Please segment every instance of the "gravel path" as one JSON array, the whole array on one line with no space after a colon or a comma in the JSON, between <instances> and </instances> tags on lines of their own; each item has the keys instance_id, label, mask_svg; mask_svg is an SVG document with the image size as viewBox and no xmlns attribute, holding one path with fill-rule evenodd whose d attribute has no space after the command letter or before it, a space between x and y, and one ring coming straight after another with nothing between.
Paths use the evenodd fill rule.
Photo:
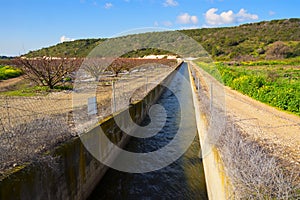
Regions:
<instances>
[{"instance_id":1,"label":"gravel path","mask_svg":"<svg viewBox=\"0 0 300 200\"><path fill-rule=\"evenodd\" d=\"M238 125L248 134L254 137L258 141L267 146L272 153L273 154L278 157L298 165L300 164L300 117L280 111L276 109L253 99L229 88L225 86L227 114L231 116Z\"/></svg>"}]
</instances>

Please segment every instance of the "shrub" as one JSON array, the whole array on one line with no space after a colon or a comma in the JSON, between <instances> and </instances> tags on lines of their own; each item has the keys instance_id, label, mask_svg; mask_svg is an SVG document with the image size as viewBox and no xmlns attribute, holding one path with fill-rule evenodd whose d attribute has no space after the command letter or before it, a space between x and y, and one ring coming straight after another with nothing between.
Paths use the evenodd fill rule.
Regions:
<instances>
[{"instance_id":1,"label":"shrub","mask_svg":"<svg viewBox=\"0 0 300 200\"><path fill-rule=\"evenodd\" d=\"M274 42L271 46L269 46L266 52L266 58L272 58L270 59L277 58L287 58L287 57L291 52L291 50L289 46L288 46L284 43L280 41L276 41L278 42Z\"/></svg>"},{"instance_id":2,"label":"shrub","mask_svg":"<svg viewBox=\"0 0 300 200\"><path fill-rule=\"evenodd\" d=\"M11 78L17 77L21 75L22 73L22 71L18 69L16 69L10 66L0 66L0 80L5 80Z\"/></svg>"}]
</instances>

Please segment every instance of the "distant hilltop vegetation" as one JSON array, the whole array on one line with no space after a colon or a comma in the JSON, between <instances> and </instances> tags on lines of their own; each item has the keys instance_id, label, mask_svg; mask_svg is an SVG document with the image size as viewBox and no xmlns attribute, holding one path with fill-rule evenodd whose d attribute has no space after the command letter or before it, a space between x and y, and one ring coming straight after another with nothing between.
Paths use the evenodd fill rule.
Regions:
<instances>
[{"instance_id":1,"label":"distant hilltop vegetation","mask_svg":"<svg viewBox=\"0 0 300 200\"><path fill-rule=\"evenodd\" d=\"M300 18L294 18L288 19L267 21L245 24L236 27L208 28L184 30L178 31L191 37L201 44L208 53L216 60L246 60L267 59L265 58L275 59L288 58L300 56ZM88 55L90 51L106 39L81 39L78 40L60 43L56 45L27 53L23 56L30 57L40 57L44 56L61 57L84 57ZM172 54L172 52L168 52L160 49L139 49L123 55L123 57L140 57L152 54L156 55L163 54ZM147 40L147 35L152 33L141 33L140 35Z\"/></svg>"}]
</instances>

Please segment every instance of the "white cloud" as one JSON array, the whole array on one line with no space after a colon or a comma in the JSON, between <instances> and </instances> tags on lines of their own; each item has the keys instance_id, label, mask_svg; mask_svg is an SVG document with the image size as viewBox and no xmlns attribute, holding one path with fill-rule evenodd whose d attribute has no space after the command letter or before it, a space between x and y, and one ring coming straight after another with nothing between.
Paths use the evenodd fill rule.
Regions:
<instances>
[{"instance_id":1,"label":"white cloud","mask_svg":"<svg viewBox=\"0 0 300 200\"><path fill-rule=\"evenodd\" d=\"M213 26L227 24L231 24L239 22L242 22L250 20L257 20L258 18L259 17L255 14L251 14L249 13L244 9L240 9L240 11L239 12L235 14L232 10L230 10L226 12L222 12L221 14L217 14L218 9L216 8L210 8L205 14L205 19L207 24Z\"/></svg>"},{"instance_id":2,"label":"white cloud","mask_svg":"<svg viewBox=\"0 0 300 200\"><path fill-rule=\"evenodd\" d=\"M249 20L258 20L258 15L254 14L247 13L247 10L243 9L239 9L241 10L235 15L237 16L235 16L237 21L240 22L246 21Z\"/></svg>"},{"instance_id":3,"label":"white cloud","mask_svg":"<svg viewBox=\"0 0 300 200\"><path fill-rule=\"evenodd\" d=\"M161 26L170 27L173 25L173 22L169 21L163 21L161 22L155 21L154 24L155 27Z\"/></svg>"},{"instance_id":4,"label":"white cloud","mask_svg":"<svg viewBox=\"0 0 300 200\"><path fill-rule=\"evenodd\" d=\"M161 23L165 26L169 27L173 25L174 24L170 21L164 21Z\"/></svg>"},{"instance_id":5,"label":"white cloud","mask_svg":"<svg viewBox=\"0 0 300 200\"><path fill-rule=\"evenodd\" d=\"M106 3L104 7L105 9L109 9L114 6L113 5L112 3Z\"/></svg>"},{"instance_id":6,"label":"white cloud","mask_svg":"<svg viewBox=\"0 0 300 200\"><path fill-rule=\"evenodd\" d=\"M193 24L197 24L198 22L198 17L196 16L191 16L191 21Z\"/></svg>"},{"instance_id":7,"label":"white cloud","mask_svg":"<svg viewBox=\"0 0 300 200\"><path fill-rule=\"evenodd\" d=\"M166 7L171 7L178 6L179 5L177 1L173 0L167 0L162 4Z\"/></svg>"},{"instance_id":8,"label":"white cloud","mask_svg":"<svg viewBox=\"0 0 300 200\"><path fill-rule=\"evenodd\" d=\"M60 42L73 41L74 39L66 37L65 35L64 35L60 37Z\"/></svg>"},{"instance_id":9,"label":"white cloud","mask_svg":"<svg viewBox=\"0 0 300 200\"><path fill-rule=\"evenodd\" d=\"M192 16L187 13L184 13L178 16L177 17L177 23L182 24L197 24L198 22L198 17L196 16Z\"/></svg>"},{"instance_id":10,"label":"white cloud","mask_svg":"<svg viewBox=\"0 0 300 200\"><path fill-rule=\"evenodd\" d=\"M269 11L269 15L272 16L276 14L277 13L273 11Z\"/></svg>"}]
</instances>

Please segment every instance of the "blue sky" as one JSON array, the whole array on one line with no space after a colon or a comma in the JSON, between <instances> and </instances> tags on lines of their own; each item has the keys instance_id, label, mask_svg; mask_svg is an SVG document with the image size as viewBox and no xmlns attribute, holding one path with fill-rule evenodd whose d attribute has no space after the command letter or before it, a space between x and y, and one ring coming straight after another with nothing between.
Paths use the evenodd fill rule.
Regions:
<instances>
[{"instance_id":1,"label":"blue sky","mask_svg":"<svg viewBox=\"0 0 300 200\"><path fill-rule=\"evenodd\" d=\"M233 26L244 23L286 18L300 18L300 13L299 9L300 5L300 0L0 0L0 6L1 10L0 15L1 22L0 41L0 55L19 55L29 51L56 44L62 41L84 38L103 38L112 37L122 32L137 28L152 27L171 29L173 30L193 28L229 26Z\"/></svg>"}]
</instances>

